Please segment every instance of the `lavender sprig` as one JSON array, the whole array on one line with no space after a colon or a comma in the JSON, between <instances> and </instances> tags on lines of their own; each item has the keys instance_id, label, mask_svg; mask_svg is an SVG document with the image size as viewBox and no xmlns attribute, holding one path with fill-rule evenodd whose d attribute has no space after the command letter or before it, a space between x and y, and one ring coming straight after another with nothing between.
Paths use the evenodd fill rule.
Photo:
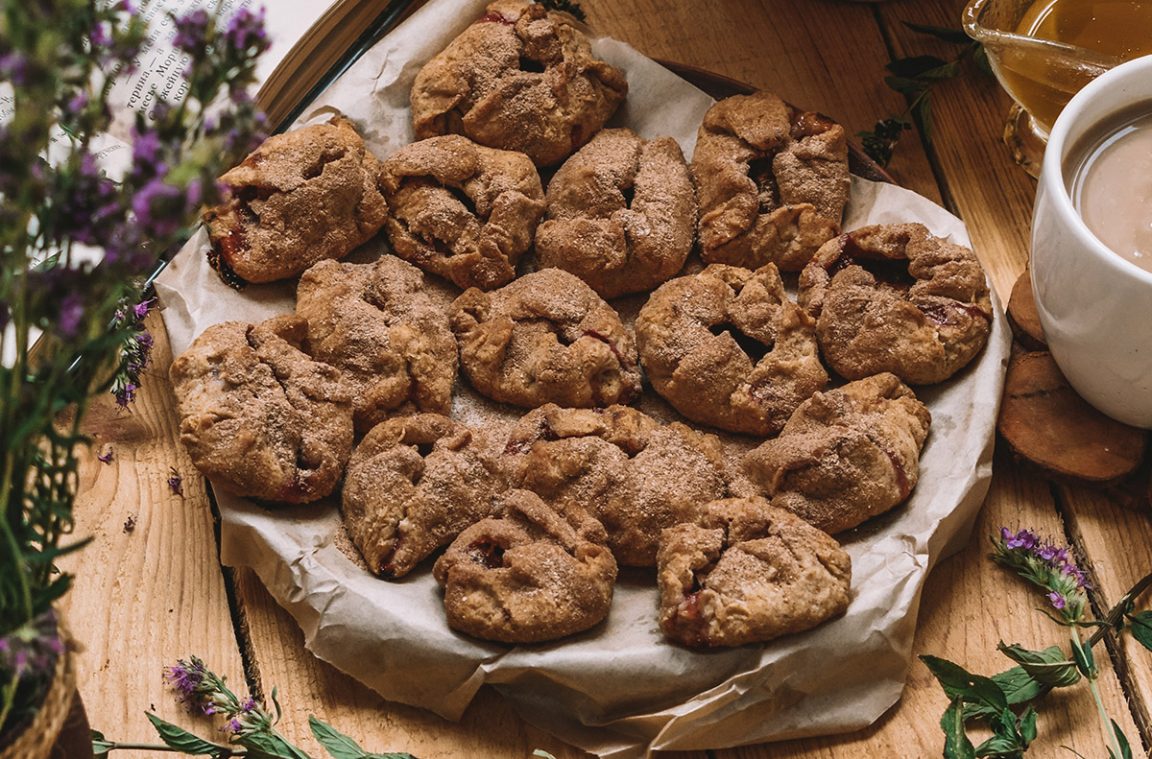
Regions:
<instances>
[{"instance_id":1,"label":"lavender sprig","mask_svg":"<svg viewBox=\"0 0 1152 759\"><path fill-rule=\"evenodd\" d=\"M1015 571L1019 576L1045 591L1045 597L1067 625L1073 625L1082 621L1088 606L1087 590L1089 586L1085 573L1070 559L1068 549L1051 543L1045 543L1034 533L1026 529L1014 533L1005 526L993 541L994 550L993 558L996 562Z\"/></svg>"},{"instance_id":2,"label":"lavender sprig","mask_svg":"<svg viewBox=\"0 0 1152 759\"><path fill-rule=\"evenodd\" d=\"M266 707L251 696L240 698L229 687L224 678L209 670L200 658L193 656L164 669L164 678L190 712L224 720L222 731L227 734L228 744L207 741L151 713L146 715L166 745L158 746L110 741L101 734L93 731L93 750L98 757L115 750L149 750L172 751L192 755L207 755L217 759L246 756L255 759L312 759L309 755L288 741L274 729L281 717L281 709L274 689L272 693L275 717ZM314 737L335 759L416 759L411 754L390 752L382 754L365 752L355 741L314 716L310 716L309 724Z\"/></svg>"}]
</instances>

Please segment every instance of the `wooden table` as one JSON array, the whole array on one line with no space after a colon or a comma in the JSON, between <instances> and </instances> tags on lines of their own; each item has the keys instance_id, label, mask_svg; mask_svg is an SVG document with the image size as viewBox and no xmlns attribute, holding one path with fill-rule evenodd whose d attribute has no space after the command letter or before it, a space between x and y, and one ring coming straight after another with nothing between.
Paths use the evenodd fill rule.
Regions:
<instances>
[{"instance_id":1,"label":"wooden table","mask_svg":"<svg viewBox=\"0 0 1152 759\"><path fill-rule=\"evenodd\" d=\"M94 728L120 740L154 740L144 709L210 734L212 726L182 713L160 679L162 666L196 653L239 688L266 695L277 685L286 711L280 729L316 757L325 756L308 734L307 717L312 712L362 741L370 751L408 750L420 757L527 757L537 747L564 758L584 755L521 720L497 694L484 689L458 725L417 709L391 704L308 654L295 624L248 571L233 571L219 565L213 517L203 482L178 443L173 397L165 378L171 357L159 318L150 318L158 347L140 399L128 415L101 401L93 410L88 425L98 453L110 445L115 456L108 466L91 459L83 469L76 532L96 540L69 565L79 576L66 605L67 617L84 648L79 661L81 690ZM825 0L718 0L581 0L595 29L630 43L649 56L692 64L775 91L791 102L829 113L854 133L903 108L903 99L882 84L889 59L916 54L955 55L956 48L908 30L905 21L957 27L962 0L898 0L877 4ZM1071 544L1091 575L1097 609L1106 609L1142 574L1152 568L1152 530L1147 511L1126 511L1097 493L1039 480L1002 455L997 458L992 487L968 547L933 570L924 592L914 651L944 656L988 675L1007 666L994 649L999 640L1035 648L1064 642L1063 632L1040 615L1037 594L986 559L989 537L1000 525L1027 526ZM900 183L942 203L967 221L976 249L1003 301L1025 264L1034 182L1012 164L999 138L1008 101L992 80L974 72L939 86L934 98L935 127L930 146L911 133L900 145L890 169ZM701 758L940 756L943 744L938 722L947 700L923 665L913 662L903 699L873 727L850 735L682 755ZM1127 639L1100 652L1104 703L1137 748L1151 743L1152 655ZM1086 687L1050 695L1040 706L1039 738L1031 756L1070 756L1065 746L1087 757L1106 756L1105 740ZM172 467L183 477L183 496L172 493L166 482Z\"/></svg>"}]
</instances>

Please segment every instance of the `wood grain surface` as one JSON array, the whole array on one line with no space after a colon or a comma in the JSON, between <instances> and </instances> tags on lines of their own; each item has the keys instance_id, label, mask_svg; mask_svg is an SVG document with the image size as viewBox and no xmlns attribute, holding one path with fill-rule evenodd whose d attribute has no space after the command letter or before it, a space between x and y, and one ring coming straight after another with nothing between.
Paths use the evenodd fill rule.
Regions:
<instances>
[{"instance_id":1,"label":"wood grain surface","mask_svg":"<svg viewBox=\"0 0 1152 759\"><path fill-rule=\"evenodd\" d=\"M95 536L94 544L71 562L80 577L65 611L85 650L80 660L81 688L94 727L117 739L144 740L153 736L141 712L153 704L161 715L212 731L212 726L180 713L161 682L160 666L195 652L238 685L267 695L277 685L286 710L282 730L316 756L322 755L306 730L309 713L329 721L373 751L406 750L420 757L528 757L537 747L564 759L584 755L525 723L496 693L484 690L458 724L420 710L389 703L306 652L300 631L249 572L221 571L205 487L177 442L173 401L164 379L170 357L159 320L149 322L158 339L153 373L131 415L101 402L88 421L98 451L111 444L113 464L87 463L76 534ZM904 108L903 99L882 84L891 57L925 54L952 57L957 48L909 30L906 21L958 27L961 3L956 0L896 0L875 4L829 0L725 0L715 3L645 0L583 0L594 29L628 42L649 56L692 64L775 91L791 102L830 114L854 133ZM1032 528L1058 541L1073 541L1079 560L1093 572L1093 601L1102 611L1152 565L1152 530L1147 507L1126 511L1102 493L1048 485L1002 455L996 459L992 489L967 547L935 568L924 589L914 651L949 657L973 671L991 675L1009 664L995 649L999 641L1035 648L1063 642L1063 631L1040 615L1038 594L988 560L988 537L1001 525ZM903 139L890 169L901 184L944 204L964 219L995 288L1004 300L1027 259L1029 220L1035 185L1010 159L999 138L1008 101L993 81L974 71L939 86L934 96L934 128L930 145L914 132ZM922 663L913 661L903 699L871 729L848 735L714 751L666 754L677 759L799 757L939 757L944 742L938 724L947 700ZM1128 642L1097 653L1104 703L1136 747L1149 745L1152 654ZM1074 688L1043 700L1035 756L1106 756L1104 736L1086 688ZM173 465L183 474L184 498L171 494L164 480ZM123 528L130 515L136 528Z\"/></svg>"}]
</instances>

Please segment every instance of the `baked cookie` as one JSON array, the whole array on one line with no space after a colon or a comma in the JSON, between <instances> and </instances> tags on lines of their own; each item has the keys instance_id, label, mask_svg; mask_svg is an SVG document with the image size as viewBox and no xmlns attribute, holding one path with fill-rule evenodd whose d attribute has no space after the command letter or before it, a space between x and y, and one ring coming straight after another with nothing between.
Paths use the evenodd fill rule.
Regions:
<instances>
[{"instance_id":1,"label":"baked cookie","mask_svg":"<svg viewBox=\"0 0 1152 759\"><path fill-rule=\"evenodd\" d=\"M304 347L310 356L340 369L351 391L356 431L362 434L389 416L425 411L448 414L457 364L457 347L446 313L426 294L423 275L418 269L393 256L385 255L373 264L340 263L328 260L317 263L301 276L297 290L297 314L308 321L308 335Z\"/></svg>"},{"instance_id":2,"label":"baked cookie","mask_svg":"<svg viewBox=\"0 0 1152 759\"><path fill-rule=\"evenodd\" d=\"M495 400L531 408L551 402L570 407L591 407L630 402L639 395L641 387L635 341L614 310L577 277L559 269L546 269L520 277L497 291L486 293L473 288L462 294L452 305L451 320L460 348L461 364L471 383L480 393Z\"/></svg>"},{"instance_id":3,"label":"baked cookie","mask_svg":"<svg viewBox=\"0 0 1152 759\"><path fill-rule=\"evenodd\" d=\"M780 434L747 454L742 465L748 478L776 506L791 511L818 528L833 534L856 526L870 518L887 511L906 500L919 479L919 457L930 426L931 414L907 386L889 372L862 379L814 396L798 408Z\"/></svg>"},{"instance_id":4,"label":"baked cookie","mask_svg":"<svg viewBox=\"0 0 1152 759\"><path fill-rule=\"evenodd\" d=\"M833 538L788 512L771 506L762 497L716 501L705 506L699 524L685 523L663 530L658 561L661 628L668 639L693 648L727 647L767 641L780 636L807 630L846 612L850 599L851 559Z\"/></svg>"},{"instance_id":5,"label":"baked cookie","mask_svg":"<svg viewBox=\"0 0 1152 759\"><path fill-rule=\"evenodd\" d=\"M678 144L668 137L644 141L629 129L605 129L564 163L547 185L547 216L537 230L535 247L540 266L562 268L580 277L605 299L650 290L678 273L691 251L695 236L696 204L691 177Z\"/></svg>"},{"instance_id":6,"label":"baked cookie","mask_svg":"<svg viewBox=\"0 0 1152 759\"><path fill-rule=\"evenodd\" d=\"M512 430L505 450L508 470L514 486L530 489L558 508L586 507L605 526L611 550L621 565L654 566L660 529L696 518L701 504L727 495L727 479L722 447L716 436L700 433L678 422L665 425L634 409L618 405L599 410L566 409L550 404L528 413Z\"/></svg>"},{"instance_id":7,"label":"baked cookie","mask_svg":"<svg viewBox=\"0 0 1152 759\"><path fill-rule=\"evenodd\" d=\"M351 455L343 488L343 518L347 531L373 573L394 579L405 575L436 549L449 543L460 531L493 513L495 498L508 487L498 457L489 450L484 435L437 413L389 419L373 428Z\"/></svg>"},{"instance_id":8,"label":"baked cookie","mask_svg":"<svg viewBox=\"0 0 1152 759\"><path fill-rule=\"evenodd\" d=\"M307 329L304 319L283 315L257 325L229 321L209 327L171 364L170 375L180 415L180 437L198 470L218 487L233 494L272 502L307 503L329 495L336 487L353 447L352 401L337 369L313 360L299 349Z\"/></svg>"},{"instance_id":9,"label":"baked cookie","mask_svg":"<svg viewBox=\"0 0 1152 759\"><path fill-rule=\"evenodd\" d=\"M451 133L462 134L485 146L526 153L537 166L554 166L588 141L604 124L626 97L628 87L624 72L593 56L587 39L567 14L547 11L544 5L517 0L500 0L487 6L487 13L426 64L416 76L411 93L411 107L415 134L419 139Z\"/></svg>"},{"instance_id":10,"label":"baked cookie","mask_svg":"<svg viewBox=\"0 0 1152 759\"><path fill-rule=\"evenodd\" d=\"M798 405L827 384L828 376L819 360L813 321L788 298L776 267L770 263L756 271L714 263L698 274L677 278L659 287L642 309L636 321L636 333L643 367L654 389L682 414L695 421L739 433L767 436L780 430Z\"/></svg>"},{"instance_id":11,"label":"baked cookie","mask_svg":"<svg viewBox=\"0 0 1152 759\"><path fill-rule=\"evenodd\" d=\"M821 114L797 111L771 93L759 92L749 95L738 95L717 102L706 114L698 134L692 162L700 209L699 232L702 259L707 262L727 263L754 269L772 261L783 271L799 271L823 243L838 233L849 190L846 137L842 127Z\"/></svg>"},{"instance_id":12,"label":"baked cookie","mask_svg":"<svg viewBox=\"0 0 1152 759\"><path fill-rule=\"evenodd\" d=\"M931 235L921 224L870 225L828 241L801 274L799 298L801 306L817 319L817 333L824 358L832 369L847 379L857 379L881 372L891 372L910 384L928 384L944 381L966 365L983 349L991 330L992 308L984 271L972 250Z\"/></svg>"},{"instance_id":13,"label":"baked cookie","mask_svg":"<svg viewBox=\"0 0 1152 759\"><path fill-rule=\"evenodd\" d=\"M263 283L294 277L322 259L339 259L374 236L384 223L388 209L377 184L380 166L349 120L338 116L323 124L309 126L270 137L238 166L224 174L220 180L227 188L227 200L203 213L211 242L209 261L227 283L237 287L247 283Z\"/></svg>"},{"instance_id":14,"label":"baked cookie","mask_svg":"<svg viewBox=\"0 0 1152 759\"><path fill-rule=\"evenodd\" d=\"M510 643L527 643L551 640L586 630L607 618L618 568L609 550L604 546L604 527L580 510L557 511L544 504L539 497L525 490L511 490L500 498L501 517L482 520L463 531L434 565L434 576L444 590L444 601L449 627L476 637Z\"/></svg>"},{"instance_id":15,"label":"baked cookie","mask_svg":"<svg viewBox=\"0 0 1152 759\"><path fill-rule=\"evenodd\" d=\"M446 278L462 288L493 289L514 279L517 260L531 246L536 227L545 207L543 190L536 168L523 154L480 146L463 137L452 135L428 139L402 147L383 162L381 181L391 210L385 227L395 253L423 269Z\"/></svg>"}]
</instances>

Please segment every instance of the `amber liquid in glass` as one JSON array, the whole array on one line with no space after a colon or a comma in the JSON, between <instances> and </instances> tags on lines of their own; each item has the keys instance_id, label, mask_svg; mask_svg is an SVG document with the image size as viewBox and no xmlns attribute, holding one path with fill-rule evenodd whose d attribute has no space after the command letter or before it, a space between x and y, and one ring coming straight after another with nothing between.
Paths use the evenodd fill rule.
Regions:
<instances>
[{"instance_id":1,"label":"amber liquid in glass","mask_svg":"<svg viewBox=\"0 0 1152 759\"><path fill-rule=\"evenodd\" d=\"M1025 13L1015 31L1021 35L1065 43L1106 55L1121 61L1152 53L1152 0L1036 0ZM1100 72L1098 67L1077 65L1066 56L1052 55L1033 49L1019 49L1007 53L1001 60L1002 75L1011 94L1033 117L1045 132L1049 131L1059 113L1073 95Z\"/></svg>"}]
</instances>

